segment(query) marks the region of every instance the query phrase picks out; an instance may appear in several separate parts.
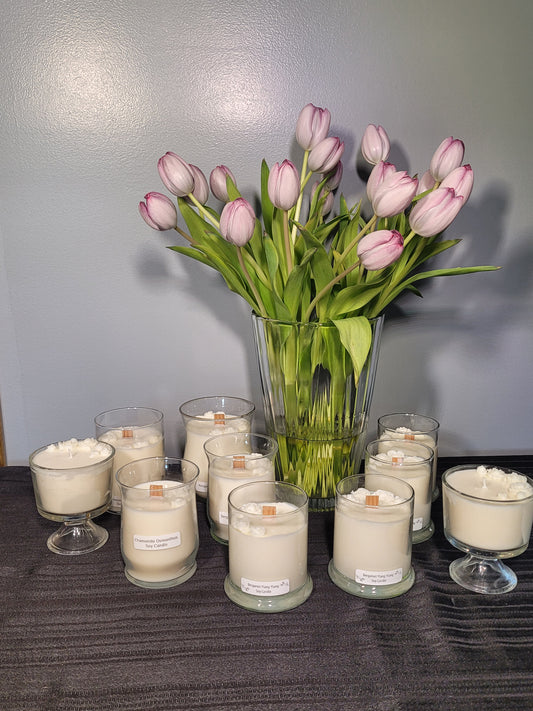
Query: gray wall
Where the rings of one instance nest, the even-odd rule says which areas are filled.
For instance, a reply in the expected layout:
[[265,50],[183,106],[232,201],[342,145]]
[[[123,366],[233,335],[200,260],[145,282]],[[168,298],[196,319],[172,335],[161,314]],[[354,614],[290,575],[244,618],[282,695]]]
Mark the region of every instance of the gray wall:
[[258,189],[261,157],[270,162],[298,156],[292,136],[299,109],[308,102],[331,109],[333,132],[346,140],[344,191],[352,201],[363,191],[354,163],[366,123],[382,123],[393,140],[391,159],[404,169],[423,172],[438,142],[450,135],[464,139],[476,177],[474,194],[448,234],[465,238],[454,254],[441,256],[441,265],[502,264],[500,272],[438,280],[425,288],[423,301],[409,296],[386,325],[372,416],[407,409],[432,415],[440,421],[442,453],[531,453],[531,401],[533,217],[531,212],[532,4],[529,0],[450,0],[446,3],[417,0],[332,0],[328,3],[251,0],[184,1],[94,0],[21,0],[4,8],[1,31],[2,145],[0,244],[0,392],[10,464],[23,463],[34,448],[65,437],[92,435],[94,415],[102,410],[129,405],[151,405],[165,413],[168,455],[180,452],[182,432],[177,406],[188,398],[219,393],[248,396],[260,406],[260,392],[247,306],[226,289],[218,275],[164,248],[180,238],[148,229],[137,213],[137,203],[149,189],[165,192],[155,168],[158,157],[171,149],[207,172],[218,163],[230,165],[247,197]]

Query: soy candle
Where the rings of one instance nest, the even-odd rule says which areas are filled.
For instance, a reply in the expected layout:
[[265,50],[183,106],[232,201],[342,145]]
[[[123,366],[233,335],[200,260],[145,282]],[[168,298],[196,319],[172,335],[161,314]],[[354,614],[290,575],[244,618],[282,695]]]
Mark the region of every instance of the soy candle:
[[217,542],[228,543],[228,497],[231,491],[238,486],[255,481],[275,481],[274,460],[279,448],[274,439],[265,435],[253,433],[231,433],[217,436],[206,441],[204,447],[208,462],[208,512],[211,534]]
[[409,441],[407,445],[403,440],[379,439],[369,443],[366,448],[365,457],[365,472],[383,474],[397,477],[411,485],[414,491],[413,543],[419,543],[428,539],[434,534],[434,526],[431,520],[433,456],[433,449],[416,441]]
[[196,507],[195,484],[199,471],[193,463],[173,458],[151,458],[127,464],[116,473],[122,492],[121,549],[125,565],[125,575],[130,582],[141,587],[162,588],[178,585],[189,579],[196,570],[196,556],[198,548],[198,528]]
[[58,516],[71,516],[96,511],[104,512],[109,505],[111,493],[111,474],[114,451],[112,446],[92,438],[80,440],[73,438],[42,447],[31,455],[30,462],[37,508],[41,515],[50,514]]
[[337,484],[334,526],[334,540],[333,557],[329,564],[328,571],[333,582],[342,589],[357,596],[386,598],[398,595],[409,589],[414,584],[414,574],[411,564],[411,536],[414,496],[413,488],[404,481],[394,477],[378,474],[369,473],[347,477]]
[[121,513],[121,491],[116,478],[117,471],[130,462],[145,458],[164,456],[163,415],[159,410],[141,407],[130,408],[120,408],[101,413],[95,417],[96,433],[97,438],[112,445],[115,449],[115,455],[112,480],[112,500],[109,510],[113,513]]
[[444,525],[446,535],[466,546],[479,551],[498,552],[513,551],[528,545],[533,519],[533,487],[529,478],[510,469],[482,466],[474,467],[463,465],[448,470],[443,476],[443,503]]
[[238,487],[229,494],[229,573],[225,582],[225,590],[229,598],[241,606],[261,612],[274,612],[290,609],[303,603],[311,594],[312,582],[307,570],[307,539],[308,535],[307,514],[308,499],[304,491],[294,485],[283,482],[260,482],[246,484]]
[[196,485],[197,493],[200,497],[207,498],[208,482],[208,462],[204,449],[205,442],[212,437],[228,433],[250,432],[252,416],[255,410],[254,404],[242,398],[222,396],[209,396],[191,400],[182,404],[179,409],[186,427],[186,439],[184,451],[184,458],[195,463],[199,468],[200,473]]

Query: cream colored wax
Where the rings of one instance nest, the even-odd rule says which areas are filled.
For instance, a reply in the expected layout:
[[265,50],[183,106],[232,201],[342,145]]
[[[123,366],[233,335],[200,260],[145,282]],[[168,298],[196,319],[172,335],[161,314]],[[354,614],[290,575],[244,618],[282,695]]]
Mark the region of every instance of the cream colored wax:
[[112,501],[110,509],[115,512],[121,512],[121,494],[119,485],[115,477],[116,472],[123,466],[133,461],[153,457],[162,457],[164,453],[163,435],[156,427],[133,427],[110,429],[98,438],[102,441],[107,442],[115,448],[115,454],[112,481]]
[[402,445],[396,449],[387,449],[367,458],[364,469],[369,473],[373,473],[394,476],[410,484],[414,490],[414,500],[413,531],[417,531],[427,527],[431,519],[432,489],[432,468],[429,462],[419,455],[409,454],[407,447]]
[[[195,556],[198,545],[198,536],[196,504],[194,491],[175,488],[175,482],[155,481],[135,485],[125,496],[122,507],[121,534],[121,547],[127,573],[135,579],[146,582],[161,582],[175,579],[186,572]],[[146,495],[151,485],[163,486],[163,495]]]
[[213,532],[220,538],[224,540],[228,540],[228,496],[233,489],[243,484],[261,481],[275,481],[274,463],[269,459],[258,453],[245,454],[213,458],[209,468],[208,508]]
[[34,479],[41,508],[50,513],[60,515],[71,515],[93,511],[101,507],[108,501],[111,485],[112,460],[108,458],[112,452],[111,448],[92,438],[82,440],[72,439],[50,445],[36,454],[32,459]]
[[[238,512],[232,513],[229,536],[229,570],[232,583],[246,593],[257,596],[277,596],[296,590],[303,586],[307,579],[307,520],[304,512],[288,502],[263,503],[249,503],[240,507]],[[275,507],[276,515],[261,515],[264,506]]]
[[[186,442],[183,458],[194,463],[199,467],[199,474],[196,485],[197,494],[206,498],[208,486],[208,459],[203,446],[207,440],[218,435],[242,432],[250,432],[250,422],[244,418],[236,417],[220,412],[207,411],[203,414],[187,421],[186,428]],[[224,415],[223,419],[217,424],[215,420],[215,415]]]
[[519,548],[529,541],[533,517],[533,488],[528,482],[525,476],[512,472],[505,472],[496,468],[488,468],[481,466],[474,469],[459,469],[446,475],[446,486],[443,486],[443,506],[445,530],[455,539],[464,544],[482,551],[495,551],[499,552]]
[[436,438],[432,434],[422,432],[405,427],[398,427],[394,429],[387,429],[380,435],[380,439],[392,439],[401,441],[403,451],[409,451],[409,443],[414,442],[426,445],[432,449],[434,453],[433,462],[431,488],[434,489],[436,484],[437,465],[438,457],[438,446]]
[[[371,491],[360,487],[354,492],[338,497],[335,513],[333,561],[337,571],[346,577],[361,584],[376,585],[386,585],[398,583],[409,573],[411,565],[411,508],[408,502],[390,492],[381,490]],[[365,506],[366,495],[379,495],[379,506]]]

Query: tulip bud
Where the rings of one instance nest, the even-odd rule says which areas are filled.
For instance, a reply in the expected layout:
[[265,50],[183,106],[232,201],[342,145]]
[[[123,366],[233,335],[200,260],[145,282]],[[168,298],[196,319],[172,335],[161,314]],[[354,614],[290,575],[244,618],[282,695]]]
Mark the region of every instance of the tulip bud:
[[390,151],[390,143],[386,131],[380,126],[376,126],[373,124],[369,124],[366,129],[362,139],[361,148],[362,154],[365,160],[369,163],[375,165],[382,161],[386,160]]
[[188,164],[194,178],[194,188],[192,193],[196,200],[203,205],[207,202],[209,195],[209,189],[207,181],[202,171],[196,166],[192,164]]
[[281,165],[275,163],[272,167],[269,174],[267,187],[269,197],[273,205],[282,210],[290,210],[297,203],[300,192],[300,180],[298,172],[293,163],[288,160],[284,160]]
[[305,150],[311,150],[319,143],[326,138],[329,130],[331,117],[329,110],[316,107],[309,102],[302,110],[297,121],[296,130],[296,139],[299,145]]
[[436,181],[441,181],[453,170],[461,165],[464,155],[465,145],[461,140],[451,137],[444,139],[435,152],[431,160],[429,169],[431,174]]
[[411,229],[423,237],[430,237],[438,234],[448,227],[455,218],[463,204],[464,200],[462,196],[456,196],[453,188],[440,187],[419,200],[410,213],[409,218]]
[[328,179],[325,185],[326,188],[331,191],[335,190],[340,184],[342,178],[343,172],[343,165],[341,161],[339,161],[334,169],[331,170],[328,175]]
[[145,202],[139,202],[139,212],[147,224],[154,229],[161,231],[172,229],[177,226],[177,213],[176,208],[170,199],[166,196],[157,192],[150,192],[144,196]]
[[431,174],[429,170],[423,174],[422,178],[420,178],[417,191],[417,195],[425,192],[432,189],[435,185],[435,180]]
[[[322,209],[322,214],[323,216],[329,213],[333,206],[334,198],[334,194],[325,187],[323,187],[318,198],[319,200],[325,197],[325,200]],[[319,184],[318,181],[313,184],[311,191],[311,199],[315,198],[315,194]]]
[[229,242],[238,246],[244,246],[251,238],[255,230],[256,216],[250,204],[243,198],[239,198],[225,204],[220,217],[220,231],[223,237]]
[[461,166],[455,169],[450,173],[446,177],[442,182],[440,187],[445,187],[452,188],[457,196],[463,197],[463,206],[467,202],[472,190],[474,178],[473,171],[470,165],[468,163],[467,165]]
[[373,168],[367,182],[367,195],[370,201],[373,200],[376,190],[386,177],[388,175],[397,171],[394,165],[390,163],[381,161]]
[[399,214],[405,210],[411,203],[416,194],[418,182],[417,178],[412,178],[404,171],[397,171],[393,172],[389,172],[376,189],[372,201],[372,206],[375,214],[381,218],[391,217]]
[[163,182],[169,191],[173,194],[179,197],[183,197],[193,192],[194,186],[194,177],[189,165],[181,158],[172,152],[168,152],[158,160],[158,171]]
[[226,178],[228,175],[235,185],[236,181],[230,169],[223,165],[219,165],[211,171],[209,183],[213,194],[217,199],[223,202],[228,202],[229,198],[227,190],[227,183]]
[[363,266],[368,270],[379,270],[389,266],[396,261],[403,251],[403,237],[397,230],[378,230],[362,237],[357,247],[357,254]]
[[344,150],[344,143],[337,137],[328,137],[319,142],[311,151],[309,155],[308,164],[309,169],[313,172],[327,173],[335,167],[342,157]]

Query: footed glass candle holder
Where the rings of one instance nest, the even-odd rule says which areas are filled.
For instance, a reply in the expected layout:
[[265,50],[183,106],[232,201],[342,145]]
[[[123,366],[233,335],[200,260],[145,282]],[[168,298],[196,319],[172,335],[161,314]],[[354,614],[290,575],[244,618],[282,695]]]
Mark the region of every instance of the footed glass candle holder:
[[126,578],[135,585],[146,588],[167,588],[182,584],[193,576],[197,568],[196,558],[199,542],[195,487],[199,469],[193,462],[171,457],[155,457],[128,463],[115,474],[122,494],[121,533],[121,548]]
[[47,539],[47,546],[52,552],[63,555],[78,555],[92,552],[103,546],[108,539],[108,532],[91,520],[107,511],[111,501],[111,477],[115,450],[111,445],[89,438],[83,440],[71,439],[39,448],[31,454],[29,461],[37,509],[41,516],[63,524]]
[[241,485],[252,482],[275,480],[275,468],[274,461],[279,447],[274,439],[265,435],[253,433],[235,433],[219,435],[206,441],[204,448],[209,462],[208,471],[208,514],[211,535],[217,542],[228,544],[228,497],[231,491]]
[[186,441],[184,451],[184,458],[195,463],[199,469],[199,475],[196,486],[197,495],[203,498],[207,498],[208,482],[208,460],[203,446],[207,440],[215,436],[229,433],[250,432],[255,406],[252,402],[242,398],[225,396],[206,396],[187,401],[181,405],[179,409],[186,429]]
[[467,555],[450,563],[449,570],[451,578],[462,587],[483,594],[500,594],[508,592],[517,585],[517,576],[502,560],[520,555],[528,548],[533,518],[533,479],[507,468],[492,468],[484,466],[460,465],[447,470],[442,476],[444,530],[445,536],[452,545]]
[[225,579],[224,588],[227,595],[237,605],[253,611],[269,613],[285,611],[305,603],[311,593],[313,585],[307,569],[308,525],[308,496],[299,486],[283,482],[268,481],[245,484],[234,489],[229,495],[229,573]]
[[411,563],[414,490],[408,483],[396,477],[372,473],[346,477],[337,484],[335,513],[333,557],[329,564],[328,571],[331,579],[339,588],[353,595],[365,598],[391,598],[405,593],[414,585],[415,576]]

